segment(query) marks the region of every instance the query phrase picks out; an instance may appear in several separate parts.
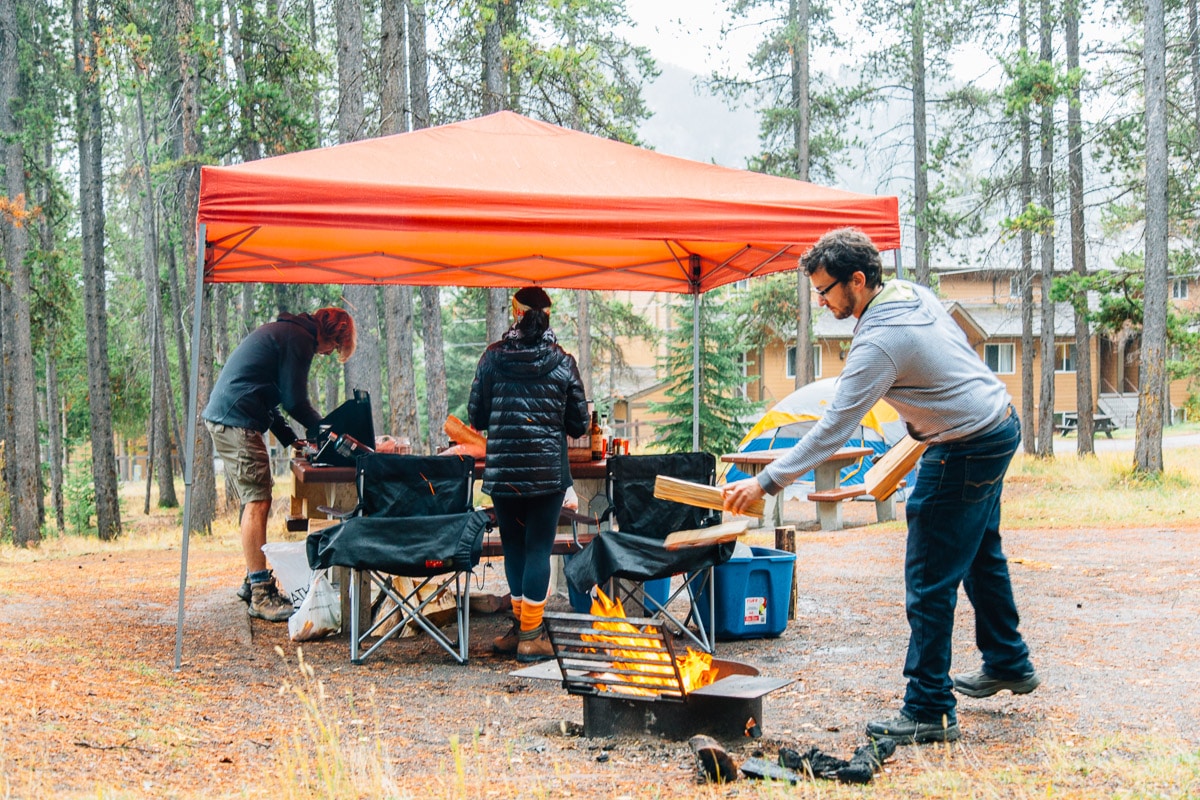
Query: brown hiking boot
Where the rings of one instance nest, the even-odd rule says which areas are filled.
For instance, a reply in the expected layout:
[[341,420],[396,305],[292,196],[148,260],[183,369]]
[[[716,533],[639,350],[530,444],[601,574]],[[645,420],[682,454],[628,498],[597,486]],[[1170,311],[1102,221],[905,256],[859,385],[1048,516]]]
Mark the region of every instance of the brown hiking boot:
[[531,631],[521,631],[519,635],[519,642],[517,648],[517,660],[522,663],[532,663],[547,660],[554,657],[553,647],[545,631],[544,625]]
[[274,581],[251,584],[251,598],[247,612],[249,616],[273,622],[282,622],[288,620],[294,611],[291,601],[280,595]]
[[504,654],[512,654],[517,652],[519,643],[519,623],[514,620],[509,630],[503,635],[493,639],[493,648],[494,652]]

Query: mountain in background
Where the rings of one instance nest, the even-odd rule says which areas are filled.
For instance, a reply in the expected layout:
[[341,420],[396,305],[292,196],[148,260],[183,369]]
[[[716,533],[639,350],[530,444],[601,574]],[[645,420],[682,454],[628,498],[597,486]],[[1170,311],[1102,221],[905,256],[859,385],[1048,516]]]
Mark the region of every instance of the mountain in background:
[[670,64],[660,63],[661,75],[643,91],[643,97],[653,116],[639,127],[639,134],[643,143],[661,153],[703,162],[744,169],[748,160],[757,150],[758,119],[751,109],[731,110],[722,99],[709,95],[706,89],[697,85],[700,76],[686,69]]

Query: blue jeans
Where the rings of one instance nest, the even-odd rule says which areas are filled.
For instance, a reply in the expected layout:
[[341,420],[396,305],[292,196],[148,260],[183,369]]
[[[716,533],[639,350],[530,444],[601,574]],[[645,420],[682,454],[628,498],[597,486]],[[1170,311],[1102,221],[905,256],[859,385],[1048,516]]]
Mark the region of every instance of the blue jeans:
[[930,446],[921,459],[915,486],[906,506],[908,533],[905,570],[906,610],[911,632],[904,672],[907,682],[903,713],[921,722],[956,722],[955,700],[949,675],[952,653],[952,632],[959,584],[963,585],[976,614],[976,644],[988,674],[1000,678],[1015,678],[1033,671],[1027,647],[1018,631],[1019,620],[1000,536],[1001,498],[1004,475],[1020,441],[1020,422],[1015,412],[989,432],[965,440]]

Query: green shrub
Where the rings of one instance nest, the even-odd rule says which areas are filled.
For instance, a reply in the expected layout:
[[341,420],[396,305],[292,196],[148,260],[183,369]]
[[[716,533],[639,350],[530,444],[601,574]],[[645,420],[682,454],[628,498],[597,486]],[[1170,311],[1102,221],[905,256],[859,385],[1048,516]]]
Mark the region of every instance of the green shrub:
[[67,521],[70,528],[76,535],[95,532],[92,523],[96,508],[94,482],[91,461],[87,460],[75,464],[69,469],[64,482]]

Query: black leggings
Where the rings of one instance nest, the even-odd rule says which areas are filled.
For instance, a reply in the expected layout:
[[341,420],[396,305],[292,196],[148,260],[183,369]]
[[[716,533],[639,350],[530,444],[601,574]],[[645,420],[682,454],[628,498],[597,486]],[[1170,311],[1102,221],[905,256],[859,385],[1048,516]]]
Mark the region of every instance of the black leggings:
[[550,558],[565,492],[532,497],[502,496],[492,498],[499,527],[504,557],[504,567],[511,594],[536,603],[542,602],[547,598],[550,578]]

